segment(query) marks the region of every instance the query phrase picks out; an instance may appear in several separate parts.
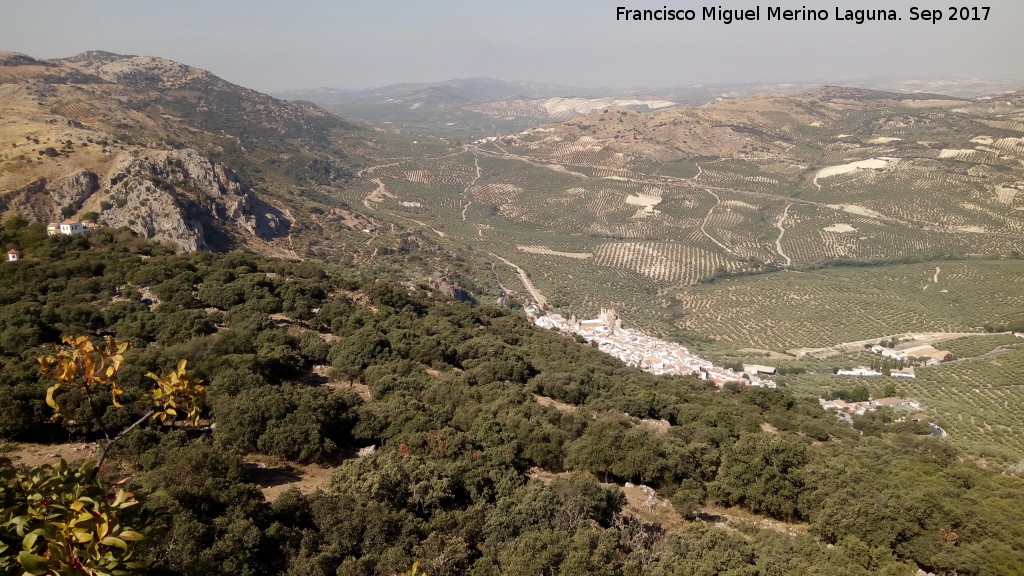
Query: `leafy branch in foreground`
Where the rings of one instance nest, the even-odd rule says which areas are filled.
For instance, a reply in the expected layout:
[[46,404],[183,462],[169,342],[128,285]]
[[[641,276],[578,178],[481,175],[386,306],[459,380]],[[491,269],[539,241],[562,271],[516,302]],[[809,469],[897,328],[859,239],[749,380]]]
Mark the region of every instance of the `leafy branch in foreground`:
[[[114,337],[108,335],[102,345],[97,345],[86,336],[62,338],[63,346],[52,346],[52,353],[38,358],[42,372],[57,382],[47,389],[46,403],[54,409],[54,421],[61,417],[61,409],[54,396],[55,392],[62,386],[74,387],[83,392],[90,406],[94,406],[92,395],[98,388],[109,386],[113,405],[122,408],[118,398],[124,391],[116,380],[116,375],[124,360],[123,353],[131,347],[129,342],[118,343]],[[180,411],[186,415],[185,421],[193,426],[198,423],[201,403],[205,400],[205,388],[201,380],[186,374],[187,360],[183,359],[178,362],[176,369],[158,376],[152,373],[146,375],[155,381],[155,387],[151,391],[152,407],[133,423],[112,438],[105,429],[106,442],[100,443],[99,455],[93,474],[99,470],[112,446],[130,432],[154,417],[164,423],[177,420]]]
[[3,574],[111,576],[125,574],[142,566],[132,560],[134,550],[130,544],[142,540],[144,536],[131,526],[138,520],[139,504],[132,494],[121,489],[112,489],[94,481],[86,469],[74,469],[62,460],[55,464],[44,464],[26,471],[17,471],[7,459],[0,459],[0,570]]
[[176,369],[159,376],[153,373],[147,373],[147,376],[155,381],[156,387],[151,391],[156,409],[151,415],[163,422],[177,418],[179,409],[184,410],[186,414],[186,420],[189,424],[194,426],[198,424],[200,408],[200,404],[205,398],[205,388],[202,384],[202,380],[191,377],[186,372],[187,360],[181,359],[178,364]]
[[115,376],[123,361],[123,354],[130,346],[129,342],[118,343],[114,337],[108,335],[103,345],[98,346],[85,335],[74,337],[62,337],[63,346],[51,345],[52,353],[38,357],[40,368],[43,373],[57,382],[47,389],[46,402],[54,411],[53,421],[58,420],[61,416],[60,408],[53,395],[62,386],[71,386],[80,389],[91,400],[90,393],[97,387],[109,385],[112,402],[116,407],[122,407],[117,398],[123,393],[123,388],[115,381]]
[[[182,413],[189,424],[197,425],[205,392],[202,381],[187,374],[187,360],[181,359],[174,370],[160,375],[148,374],[155,382],[148,411],[112,438],[104,431],[107,440],[101,443],[96,465],[72,469],[64,460],[52,465],[46,464],[27,470],[17,470],[8,459],[0,459],[0,570],[3,574],[39,575],[109,576],[126,575],[145,566],[132,560],[134,543],[144,539],[138,512],[141,507],[131,492],[96,481],[96,476],[112,446],[132,431],[154,417],[163,423],[172,422]],[[102,344],[93,343],[87,336],[63,338],[61,346],[53,346],[50,354],[38,358],[41,371],[56,382],[47,390],[46,403],[54,409],[54,420],[61,418],[61,408],[54,393],[63,386],[76,388],[84,394],[91,407],[93,394],[109,385],[113,406],[122,407],[117,398],[124,392],[115,379],[129,345],[108,336]]]

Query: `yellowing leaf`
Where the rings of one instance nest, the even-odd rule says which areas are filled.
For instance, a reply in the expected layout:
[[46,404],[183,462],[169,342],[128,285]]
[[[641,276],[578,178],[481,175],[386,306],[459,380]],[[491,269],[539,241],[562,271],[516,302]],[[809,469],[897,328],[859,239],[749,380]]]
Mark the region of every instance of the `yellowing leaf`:
[[63,346],[53,346],[54,353],[38,357],[41,371],[59,383],[48,390],[47,403],[56,413],[54,419],[59,418],[59,407],[53,397],[53,392],[62,384],[72,385],[90,396],[95,386],[110,384],[113,404],[119,407],[118,396],[124,392],[114,379],[123,361],[121,353],[130,347],[130,342],[117,343],[113,337],[107,337],[105,346],[97,346],[86,336],[62,337]]
[[122,549],[127,551],[127,545],[125,541],[121,539],[111,536],[103,538],[100,542],[100,544],[108,546],[114,546]]
[[143,534],[130,530],[125,530],[120,533],[119,536],[122,540],[127,541],[140,541],[145,538]]
[[70,381],[74,380],[76,369],[75,363],[69,361],[59,362],[58,366],[57,379],[65,381]]
[[54,392],[60,387],[59,383],[48,388],[46,396],[46,403],[52,408],[59,411],[59,407],[53,397]]

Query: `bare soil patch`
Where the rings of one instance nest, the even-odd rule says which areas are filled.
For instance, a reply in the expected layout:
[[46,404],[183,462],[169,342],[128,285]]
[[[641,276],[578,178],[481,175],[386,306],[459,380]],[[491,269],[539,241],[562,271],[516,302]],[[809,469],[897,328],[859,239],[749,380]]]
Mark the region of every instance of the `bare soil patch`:
[[538,480],[545,484],[549,484],[555,478],[559,476],[566,476],[572,473],[568,472],[557,473],[537,467],[533,467],[526,471],[527,477]]
[[698,508],[698,518],[721,527],[735,527],[735,525],[744,524],[757,526],[758,528],[771,530],[792,536],[808,532],[808,523],[793,523],[776,520],[755,514],[747,510],[737,507],[728,508],[719,506],[709,505]]
[[593,257],[593,254],[588,252],[586,253],[564,252],[550,249],[544,246],[529,246],[517,245],[516,249],[524,252],[536,254],[558,256],[576,259],[587,259]]
[[365,384],[352,381],[335,380],[331,380],[329,376],[332,369],[330,365],[316,365],[307,379],[308,383],[339,389],[343,389],[347,388],[356,391],[363,400],[367,402],[372,401],[372,393],[369,387]]
[[340,389],[344,389],[346,388],[354,390],[364,401],[369,402],[372,400],[372,393],[370,388],[366,384],[350,381],[328,381],[323,385],[333,388]]
[[814,180],[816,185],[818,179],[826,178],[858,171],[859,170],[881,170],[886,168],[888,164],[897,160],[896,158],[881,157],[852,162],[845,164],[826,167],[819,170],[815,175]]
[[[624,486],[608,483],[601,483],[602,487],[619,489],[625,497],[626,501],[623,507],[623,512],[645,523],[661,526],[664,530],[677,532],[684,531],[688,528],[689,524],[674,508],[668,500],[660,497],[650,487],[633,485]],[[535,467],[527,471],[527,476],[547,484],[553,481],[556,477],[570,475],[570,472],[556,473]]]
[[631,205],[643,206],[649,209],[653,209],[653,207],[661,203],[662,199],[660,195],[644,193],[637,193],[639,194],[627,196],[626,201],[625,199],[626,204]]
[[549,397],[533,394],[534,399],[543,406],[551,407],[559,411],[571,413],[577,411],[578,407],[573,405],[561,402]]
[[849,224],[845,223],[836,223],[832,225],[822,229],[830,232],[843,233],[855,232],[858,230]]
[[[269,501],[273,501],[287,490],[294,488],[305,494],[326,488],[329,481],[330,475],[336,466],[332,465],[304,465],[257,455],[250,455],[246,460],[245,467],[248,480],[260,486],[265,498]],[[341,462],[345,458],[340,458],[337,463]]]
[[861,206],[849,204],[843,204],[831,205],[831,204],[827,207],[837,210],[848,212],[854,214],[871,218],[884,218],[884,215],[875,211]]
[[678,513],[667,499],[659,497],[651,488],[643,486],[626,486],[620,488],[626,499],[624,510],[634,517],[646,523],[655,524],[662,527],[666,532],[678,532],[685,531],[688,527],[689,523]]
[[46,463],[55,463],[60,459],[70,462],[75,462],[93,458],[97,455],[97,444],[76,442],[72,443],[45,445],[29,443],[11,443],[3,446],[4,450],[0,455],[10,459],[14,465],[32,467]]
[[671,427],[671,425],[667,420],[644,419],[634,419],[634,423],[640,426],[648,428],[659,434],[667,434]]

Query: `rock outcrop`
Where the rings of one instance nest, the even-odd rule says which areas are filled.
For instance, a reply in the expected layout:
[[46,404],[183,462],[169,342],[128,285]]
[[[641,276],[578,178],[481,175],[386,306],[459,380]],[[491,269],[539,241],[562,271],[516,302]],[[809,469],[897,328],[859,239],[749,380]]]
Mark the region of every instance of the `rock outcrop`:
[[266,239],[270,239],[286,233],[290,222],[270,206],[259,201],[251,189],[239,180],[234,172],[222,164],[211,161],[192,149],[170,151],[150,151],[122,154],[116,158],[105,176],[106,199],[101,203],[100,220],[112,226],[127,226],[141,236],[174,243],[180,250],[225,249],[231,247],[230,237],[240,232]]
[[42,221],[51,220],[54,213],[53,201],[47,193],[47,182],[45,178],[41,178],[26,185],[6,193],[0,196],[0,212],[8,212],[15,213],[29,220]]
[[[19,216],[37,223],[98,214],[97,223],[128,227],[144,237],[173,243],[181,250],[220,250],[238,248],[278,255],[316,243],[333,243],[337,223],[315,218],[336,206],[333,200],[312,215],[300,194],[311,189],[323,194],[354,177],[341,146],[343,134],[355,133],[356,128],[309,103],[284,101],[225,81],[207,71],[160,58],[91,51],[66,59],[39,60],[20,54],[0,51],[0,112],[5,128],[0,138],[0,218]],[[255,192],[244,183],[257,175],[276,186]],[[305,225],[293,228],[293,212]]]
[[476,301],[471,294],[462,288],[457,281],[452,280],[447,272],[436,271],[432,276],[430,280],[431,287],[443,294],[451,298],[464,302],[474,302]]
[[79,210],[86,199],[99,190],[99,179],[95,173],[85,170],[81,170],[48,184],[46,188],[55,202],[59,213],[65,210],[75,211]]

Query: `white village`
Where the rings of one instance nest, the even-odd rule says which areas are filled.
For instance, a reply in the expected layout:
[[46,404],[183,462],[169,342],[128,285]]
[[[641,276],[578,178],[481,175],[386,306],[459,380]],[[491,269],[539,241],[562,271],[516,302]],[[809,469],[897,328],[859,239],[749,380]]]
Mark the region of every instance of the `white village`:
[[[703,380],[709,380],[719,388],[729,386],[750,386],[776,388],[777,383],[760,375],[776,373],[776,367],[748,364],[744,364],[742,374],[726,368],[716,367],[713,363],[690,352],[685,346],[649,336],[638,330],[625,327],[614,309],[602,309],[596,319],[580,320],[573,314],[568,319],[556,313],[536,315],[541,311],[531,304],[526,310],[537,326],[580,336],[603,351],[629,365],[657,375],[694,375]],[[857,402],[836,399],[820,399],[822,409],[835,411],[840,418],[849,421],[852,415],[861,415],[886,407],[905,414],[918,413],[924,408],[919,402],[908,398],[887,397]],[[850,370],[840,370],[838,375],[867,376],[883,376],[882,372],[873,371],[863,366]],[[892,370],[892,377],[914,377],[913,367],[903,370]],[[945,436],[946,432],[930,422],[934,435]],[[877,346],[872,351],[877,354],[891,350]],[[926,418],[919,414],[911,418],[919,420]]]
[[767,366],[744,365],[744,373],[738,373],[730,369],[715,367],[711,362],[692,353],[682,345],[649,336],[637,330],[623,327],[621,320],[613,309],[602,309],[597,319],[579,321],[574,314],[568,320],[559,314],[551,313],[534,318],[534,323],[543,328],[554,329],[571,334],[576,334],[593,343],[602,351],[621,360],[627,364],[657,375],[696,375],[701,379],[713,381],[720,388],[730,383],[742,386],[746,385],[773,388],[777,386],[774,381],[763,378],[758,374],[773,374],[775,369]]

